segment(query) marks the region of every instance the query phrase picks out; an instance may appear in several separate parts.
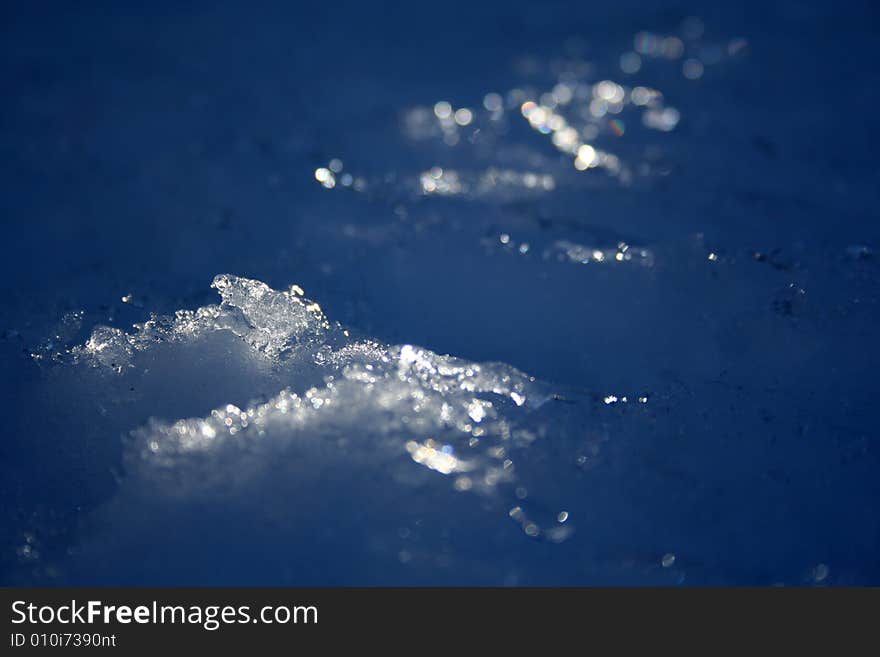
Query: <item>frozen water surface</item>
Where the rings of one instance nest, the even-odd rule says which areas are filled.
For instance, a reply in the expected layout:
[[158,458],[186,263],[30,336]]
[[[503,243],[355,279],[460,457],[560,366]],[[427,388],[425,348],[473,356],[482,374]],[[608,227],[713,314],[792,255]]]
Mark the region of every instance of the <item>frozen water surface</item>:
[[652,2],[566,5],[400,6],[380,14],[362,6],[297,9],[268,5],[263,14],[230,5],[122,7],[74,20],[60,11],[17,10],[3,24],[4,82],[10,90],[1,131],[8,252],[2,263],[0,354],[6,410],[0,454],[0,575],[6,584],[876,584],[880,578],[880,483],[876,429],[877,221],[876,10],[868,4],[748,2],[728,9]]

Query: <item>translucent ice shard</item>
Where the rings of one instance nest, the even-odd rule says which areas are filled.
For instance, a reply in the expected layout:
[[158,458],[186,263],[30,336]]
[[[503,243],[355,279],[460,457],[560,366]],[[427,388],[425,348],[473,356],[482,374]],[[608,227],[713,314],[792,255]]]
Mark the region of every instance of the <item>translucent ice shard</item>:
[[153,315],[149,321],[135,325],[134,333],[126,333],[117,328],[98,326],[85,344],[69,351],[74,361],[82,360],[119,371],[130,364],[133,354],[145,350],[158,343],[192,340],[207,332],[222,330],[229,331],[241,338],[256,350],[273,359],[293,349],[325,340],[331,327],[319,305],[304,298],[302,289],[293,285],[289,290],[277,291],[260,281],[225,274],[216,276],[211,286],[221,294],[222,304],[202,307],[195,310],[179,310],[172,316]]
[[238,309],[247,325],[241,334],[250,344],[271,356],[277,355],[294,346],[312,339],[318,339],[330,326],[318,304],[306,301],[302,298],[303,291],[295,285],[288,291],[275,291],[262,282],[225,274],[216,276],[212,285],[220,294],[223,300],[221,310]]

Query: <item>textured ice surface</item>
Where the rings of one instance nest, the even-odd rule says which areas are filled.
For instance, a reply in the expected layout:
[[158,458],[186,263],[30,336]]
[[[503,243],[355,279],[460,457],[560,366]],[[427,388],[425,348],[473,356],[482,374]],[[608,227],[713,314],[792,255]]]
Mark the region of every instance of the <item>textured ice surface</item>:
[[[480,518],[479,526],[509,522],[530,539],[557,545],[570,537],[576,526],[554,481],[542,482],[547,451],[575,446],[583,453],[565,454],[566,468],[580,474],[597,455],[603,438],[547,406],[576,404],[581,392],[567,398],[506,364],[469,362],[410,345],[392,346],[352,336],[349,330],[329,320],[298,286],[277,292],[260,281],[220,274],[212,283],[223,299],[220,304],[153,318],[129,332],[97,326],[83,346],[74,346],[48,364],[54,387],[63,390],[74,376],[99,400],[102,420],[84,431],[104,435],[107,421],[124,423],[146,411],[152,419],[130,432],[120,458],[125,473],[114,501],[97,514],[113,532],[81,553],[75,548],[63,564],[50,563],[51,576],[103,578],[105,564],[118,558],[116,551],[135,552],[152,579],[172,581],[178,576],[200,579],[203,574],[148,570],[157,546],[139,546],[127,532],[173,532],[178,536],[207,531],[198,523],[232,504],[236,514],[224,520],[244,529],[281,512],[291,525],[281,535],[303,526],[302,540],[314,541],[316,532],[336,550],[348,549],[358,558],[385,561],[374,581],[406,579],[388,568],[388,561],[407,567],[416,578],[430,581],[429,571],[439,563],[449,566],[449,557],[411,541],[420,531],[445,533],[456,524],[443,520],[422,529],[427,499],[441,518],[462,505]],[[262,399],[223,404],[200,417],[161,420],[176,412],[178,397],[195,406],[198,397],[179,376],[219,373],[246,387],[237,390],[239,398],[258,388],[274,391]],[[392,517],[401,526],[385,528],[396,536],[392,545],[350,544],[358,535],[347,525],[363,515],[380,524]],[[370,573],[353,573],[328,562],[307,573],[294,569],[288,581],[334,581],[337,577],[374,582]],[[464,565],[479,582],[503,581],[516,575],[480,561]],[[245,565],[233,579],[263,578],[259,570]],[[539,457],[529,465],[531,445],[548,442]],[[177,558],[173,568],[189,568],[189,557]],[[147,575],[141,570],[120,576],[136,581]],[[313,557],[313,545],[291,546]],[[605,405],[620,401],[615,397],[589,403]],[[340,494],[347,500],[340,507],[330,500]],[[645,404],[648,397],[632,398],[633,404]],[[208,394],[221,388],[208,382]]]
[[121,3],[83,19],[20,8],[3,26],[3,163],[8,252],[0,262],[0,379],[5,407],[0,467],[0,581],[21,583],[390,584],[840,584],[880,582],[880,485],[876,431],[879,298],[876,143],[876,11],[820,2],[744,2],[726,7],[623,0],[604,4],[475,3],[375,13],[371,8],[267,3],[260,13],[238,4],[184,9],[160,2],[130,14]]
[[272,358],[300,347],[307,348],[315,342],[323,339],[330,327],[317,304],[302,299],[302,290],[295,286],[287,291],[273,291],[265,283],[221,274],[215,278],[212,285],[222,297],[222,305],[202,307],[194,311],[180,310],[173,316],[153,316],[149,321],[135,326],[136,332],[132,334],[108,327],[101,327],[95,330],[85,345],[70,351],[75,360],[84,360],[119,370],[130,365],[133,354],[161,342],[194,340],[206,332],[226,330],[239,337],[256,350]]
[[[211,582],[221,568],[223,581],[316,583],[449,582],[505,583],[556,582],[727,582],[753,578],[805,583],[816,564],[790,563],[785,550],[771,557],[739,553],[751,541],[740,533],[756,510],[738,505],[736,497],[756,488],[779,499],[759,515],[764,523],[785,506],[797,524],[813,513],[784,490],[809,485],[782,465],[785,453],[798,448],[805,472],[841,449],[854,459],[848,467],[862,472],[865,445],[853,437],[836,444],[811,441],[809,432],[829,430],[783,420],[771,443],[734,436],[717,440],[733,425],[758,437],[776,422],[770,410],[798,391],[763,389],[761,408],[741,408],[744,388],[720,379],[697,389],[685,384],[599,393],[540,382],[505,364],[467,362],[411,345],[394,346],[360,336],[331,320],[296,286],[279,292],[256,280],[222,274],[213,281],[222,303],[153,318],[129,332],[98,327],[85,342],[48,361],[42,395],[50,394],[62,422],[58,433],[102,445],[103,462],[118,462],[113,495],[78,521],[78,536],[62,554],[42,552],[58,541],[34,518],[19,549],[20,569],[41,581]],[[92,475],[82,490],[75,482],[51,484],[68,498],[54,513],[88,502],[95,483]],[[89,469],[97,454],[79,442],[71,447],[63,471]],[[715,459],[725,462],[722,481],[704,471]],[[683,404],[694,409],[693,417],[670,412]],[[714,545],[718,533],[729,537],[726,550]],[[794,302],[780,316],[806,312]],[[788,545],[784,522],[776,539]],[[700,518],[699,524],[682,524],[682,517]]]
[[[327,322],[316,303],[304,300],[298,288],[278,293],[261,282],[228,275],[216,276],[213,285],[223,297],[222,304],[152,320],[133,335],[98,328],[83,348],[71,350],[75,360],[113,368],[139,367],[131,350],[161,349],[162,344],[172,340],[185,343],[190,350],[201,350],[205,334],[225,330],[246,343],[249,348],[268,357],[276,379],[292,385],[267,400],[240,408],[230,403],[212,411],[209,416],[170,423],[152,422],[148,428],[136,431],[130,466],[168,472],[185,487],[220,485],[235,474],[226,469],[232,464],[236,472],[250,470],[291,442],[325,440],[349,458],[394,459],[406,451],[415,462],[446,475],[463,474],[455,481],[457,489],[492,488],[500,481],[513,481],[513,463],[505,458],[506,446],[527,443],[532,434],[517,430],[515,408],[541,406],[549,394],[528,377],[507,365],[470,363],[409,345],[393,346],[350,338],[347,330]],[[106,353],[125,354],[107,363]]]

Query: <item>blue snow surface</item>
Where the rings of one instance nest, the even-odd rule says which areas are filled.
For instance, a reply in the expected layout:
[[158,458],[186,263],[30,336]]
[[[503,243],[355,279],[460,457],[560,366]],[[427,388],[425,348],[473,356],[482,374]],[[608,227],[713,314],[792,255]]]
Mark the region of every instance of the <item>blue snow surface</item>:
[[877,9],[869,2],[439,2],[428,3],[7,3],[2,11],[0,135],[4,256],[0,261],[0,368],[4,403],[0,464],[0,583],[19,585],[880,585],[880,448],[877,431],[880,208]]

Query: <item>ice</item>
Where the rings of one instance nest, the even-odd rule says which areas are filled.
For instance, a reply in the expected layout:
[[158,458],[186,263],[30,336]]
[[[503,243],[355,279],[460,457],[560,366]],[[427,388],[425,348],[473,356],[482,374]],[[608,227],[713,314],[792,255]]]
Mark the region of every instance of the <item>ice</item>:
[[[299,288],[278,292],[259,281],[221,274],[212,283],[224,299],[220,305],[200,308],[194,312],[180,311],[172,318],[155,317],[133,335],[99,326],[84,347],[71,350],[75,360],[119,371],[121,367],[137,368],[134,351],[161,350],[168,341],[186,342],[188,352],[205,353],[205,337],[213,332],[228,332],[245,343],[259,357],[267,357],[274,370],[273,377],[298,387],[285,389],[266,401],[241,408],[230,403],[213,410],[208,416],[167,423],[155,421],[135,432],[136,440],[130,446],[129,465],[132,469],[151,468],[173,470],[175,478],[202,483],[225,480],[228,475],[211,454],[235,452],[236,469],[249,459],[264,459],[267,444],[280,451],[285,442],[346,431],[363,435],[350,440],[353,453],[380,452],[392,459],[413,443],[411,436],[428,436],[432,446],[443,436],[442,453],[447,465],[437,467],[431,446],[412,451],[413,460],[448,474],[464,470],[455,454],[467,454],[467,471],[476,471],[474,488],[491,488],[500,481],[514,479],[498,457],[508,444],[516,444],[516,421],[548,400],[548,389],[515,369],[502,364],[480,364],[437,354],[411,345],[389,346],[373,340],[353,339],[347,330],[325,319],[317,304],[304,299]],[[309,387],[306,383],[319,380],[322,384]],[[261,450],[253,452],[255,442]]]
[[[484,498],[495,510],[486,512],[504,519],[508,506],[526,504],[514,493],[529,484],[536,499],[539,489],[524,481],[517,468],[518,457],[549,432],[541,410],[555,398],[550,387],[503,363],[478,363],[438,354],[413,345],[388,345],[374,339],[354,336],[350,330],[328,319],[297,285],[280,292],[257,280],[219,274],[211,285],[221,295],[222,303],[153,317],[130,332],[97,326],[86,342],[47,362],[54,389],[63,391],[74,377],[101,403],[100,420],[84,430],[87,435],[106,436],[109,424],[126,430],[121,462],[125,474],[111,503],[96,513],[104,527],[114,526],[111,543],[124,539],[129,518],[138,518],[141,530],[152,533],[169,520],[165,512],[156,518],[143,504],[199,505],[201,500],[246,507],[251,515],[265,512],[250,507],[250,495],[290,489],[315,502],[325,499],[332,480],[366,503],[370,495],[397,498],[402,512],[414,493]],[[537,506],[528,517],[521,509],[517,520],[528,537],[559,543],[575,532],[574,523],[556,528],[555,514]],[[104,567],[93,561],[95,553],[115,572],[117,557],[104,546],[64,560],[50,566],[56,574],[72,578]],[[186,407],[197,409],[204,401],[223,393],[218,377],[231,383],[235,399],[276,387],[265,399],[218,405],[205,415],[163,420]],[[345,540],[345,529],[332,528],[335,540]],[[137,417],[150,417],[142,426],[127,426]],[[368,482],[377,476],[386,482],[377,490]],[[185,536],[189,519],[174,530]],[[85,419],[90,413],[80,410],[73,412]],[[195,386],[182,372],[199,380]],[[231,521],[247,522],[248,514]]]
[[[282,444],[305,434],[312,436],[344,430],[364,433],[361,449],[386,449],[393,455],[396,448],[382,440],[396,440],[398,454],[411,436],[445,436],[444,453],[449,461],[445,474],[458,470],[453,452],[469,453],[468,470],[481,470],[477,484],[489,486],[508,475],[487,455],[501,453],[514,432],[513,423],[518,416],[547,402],[548,390],[514,368],[500,364],[481,364],[439,355],[411,345],[391,346],[372,340],[355,339],[339,325],[329,323],[316,303],[306,300],[296,285],[289,291],[274,291],[263,282],[222,274],[212,283],[223,298],[221,305],[177,312],[174,317],[155,317],[132,334],[105,327],[96,328],[84,346],[72,349],[73,365],[83,363],[106,368],[115,373],[141,364],[134,353],[163,349],[168,342],[186,343],[186,351],[205,354],[207,337],[214,332],[229,332],[272,365],[275,378],[300,386],[297,390],[287,388],[268,400],[242,408],[228,403],[205,417],[166,423],[153,421],[148,428],[137,430],[132,466],[178,469],[195,466],[191,454],[241,449],[237,462],[247,459],[253,442]],[[199,476],[184,478],[202,482],[226,476],[210,458],[198,462]],[[412,456],[418,463],[432,463],[432,459]],[[322,384],[309,387],[306,383],[320,380]]]
[[180,310],[173,316],[154,316],[147,322],[135,326],[136,333],[130,334],[116,328],[98,326],[84,346],[72,349],[70,353],[74,360],[84,360],[119,370],[123,367],[131,364],[132,355],[162,342],[191,340],[206,332],[226,330],[239,337],[256,350],[271,358],[323,339],[330,327],[319,306],[302,298],[302,290],[295,286],[286,291],[274,291],[261,282],[228,275],[218,275],[211,284],[222,296],[222,304],[202,307],[194,311]]
[[[527,3],[466,11],[345,14],[270,2],[264,13],[231,6],[132,21],[127,11],[89,13],[76,31],[37,12],[12,20],[4,42],[10,90],[0,137],[10,183],[4,199],[9,251],[0,264],[0,356],[5,439],[0,442],[0,573],[3,584],[858,584],[878,582],[876,404],[878,285],[875,158],[870,65],[876,49],[864,11],[845,14],[816,2],[773,9],[757,2],[709,11],[686,2],[675,13],[627,1],[538,12]],[[848,35],[845,52],[826,34]]]

